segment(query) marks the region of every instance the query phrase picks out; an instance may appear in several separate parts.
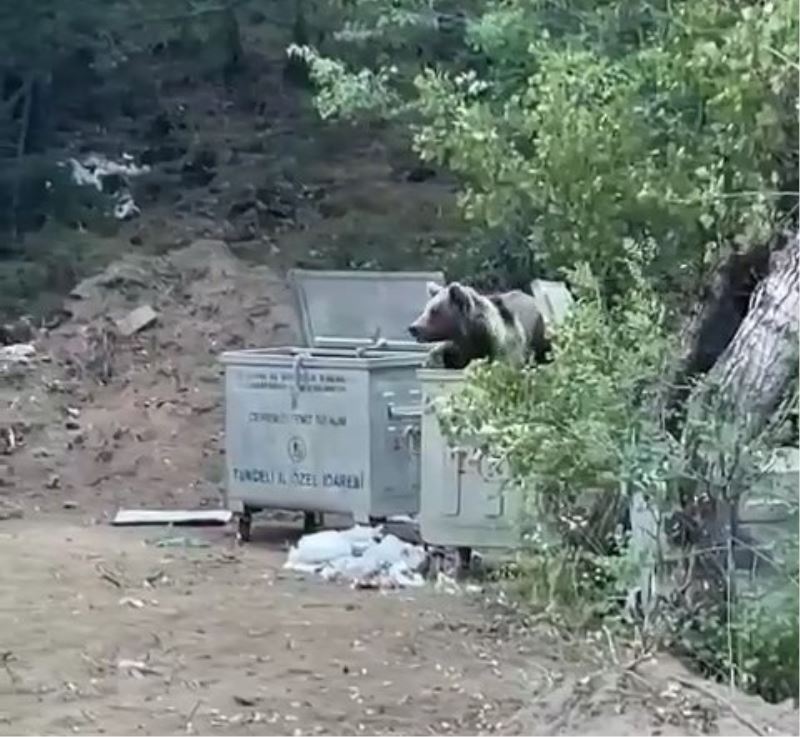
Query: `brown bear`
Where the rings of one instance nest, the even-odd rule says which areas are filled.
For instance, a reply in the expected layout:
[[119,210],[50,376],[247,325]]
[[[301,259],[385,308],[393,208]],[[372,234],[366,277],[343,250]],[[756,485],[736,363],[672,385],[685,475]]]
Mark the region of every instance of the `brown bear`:
[[429,356],[427,366],[451,369],[463,369],[473,360],[484,358],[491,360],[500,358],[522,366],[532,355],[537,362],[545,361],[550,346],[546,337],[544,321],[533,297],[519,290],[489,295],[481,294],[471,287],[455,282],[442,286],[431,282],[427,286],[430,299],[419,316],[409,327],[409,332],[419,343],[438,343]]

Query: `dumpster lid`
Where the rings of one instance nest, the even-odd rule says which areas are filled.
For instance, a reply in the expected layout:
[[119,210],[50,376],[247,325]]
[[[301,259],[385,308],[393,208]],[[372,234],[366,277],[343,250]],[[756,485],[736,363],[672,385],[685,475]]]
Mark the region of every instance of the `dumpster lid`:
[[289,273],[289,280],[297,300],[305,345],[315,348],[335,348],[369,346],[379,338],[386,340],[385,347],[391,350],[419,351],[423,349],[408,333],[408,327],[417,317],[428,300],[427,282],[445,283],[443,272],[332,271],[293,269]]
[[551,330],[563,321],[574,302],[573,298],[564,282],[537,279],[530,282],[531,293],[535,300],[544,320],[547,329]]

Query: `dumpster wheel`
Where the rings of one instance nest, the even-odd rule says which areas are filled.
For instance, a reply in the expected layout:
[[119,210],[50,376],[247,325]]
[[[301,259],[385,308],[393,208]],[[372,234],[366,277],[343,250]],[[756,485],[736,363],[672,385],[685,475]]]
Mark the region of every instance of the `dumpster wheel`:
[[310,534],[315,532],[324,526],[324,518],[323,513],[310,512],[304,512],[303,521],[303,534]]
[[471,570],[472,564],[472,550],[470,547],[462,546],[457,548],[457,565],[456,572],[458,577],[461,578],[468,576]]

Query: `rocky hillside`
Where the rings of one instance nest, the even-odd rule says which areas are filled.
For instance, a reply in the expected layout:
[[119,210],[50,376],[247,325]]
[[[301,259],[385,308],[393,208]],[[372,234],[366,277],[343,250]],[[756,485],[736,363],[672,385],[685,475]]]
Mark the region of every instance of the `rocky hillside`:
[[169,507],[215,506],[219,503],[224,465],[222,450],[223,414],[218,356],[222,350],[290,343],[296,340],[296,320],[284,280],[266,266],[252,266],[235,257],[223,242],[205,240],[160,257],[131,254],[75,287],[66,302],[61,326],[35,331],[27,355],[6,347],[0,357],[0,486],[8,515],[26,509],[94,509],[101,515],[119,505]]

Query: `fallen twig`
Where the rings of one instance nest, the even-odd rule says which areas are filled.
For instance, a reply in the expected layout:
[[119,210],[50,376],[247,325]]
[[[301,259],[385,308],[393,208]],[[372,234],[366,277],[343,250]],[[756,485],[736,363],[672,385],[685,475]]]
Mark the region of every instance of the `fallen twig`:
[[609,650],[613,661],[616,666],[619,666],[620,664],[619,658],[617,654],[616,648],[614,644],[612,635],[608,627],[604,625],[602,628],[608,642]]
[[0,656],[0,660],[10,679],[13,685],[17,685],[21,680],[17,674],[10,668],[10,662],[14,660],[13,651],[4,651]]
[[726,698],[716,693],[711,689],[700,683],[680,677],[674,677],[674,680],[684,686],[697,691],[707,696],[722,706],[728,709],[732,716],[749,729],[756,735],[766,735],[766,732],[753,723],[749,718],[744,715]]
[[120,660],[117,665],[117,670],[124,670],[142,675],[162,675],[161,671],[148,665],[147,663],[141,661],[125,660]]
[[124,584],[113,574],[101,564],[97,564],[96,569],[98,573],[102,579],[107,581],[113,585],[117,588],[122,589]]
[[652,652],[648,651],[642,652],[622,667],[626,671],[634,671],[639,665],[652,657]]
[[199,699],[194,706],[187,717],[185,724],[185,730],[187,734],[191,734],[193,731],[193,719],[198,710],[202,703],[202,699]]

